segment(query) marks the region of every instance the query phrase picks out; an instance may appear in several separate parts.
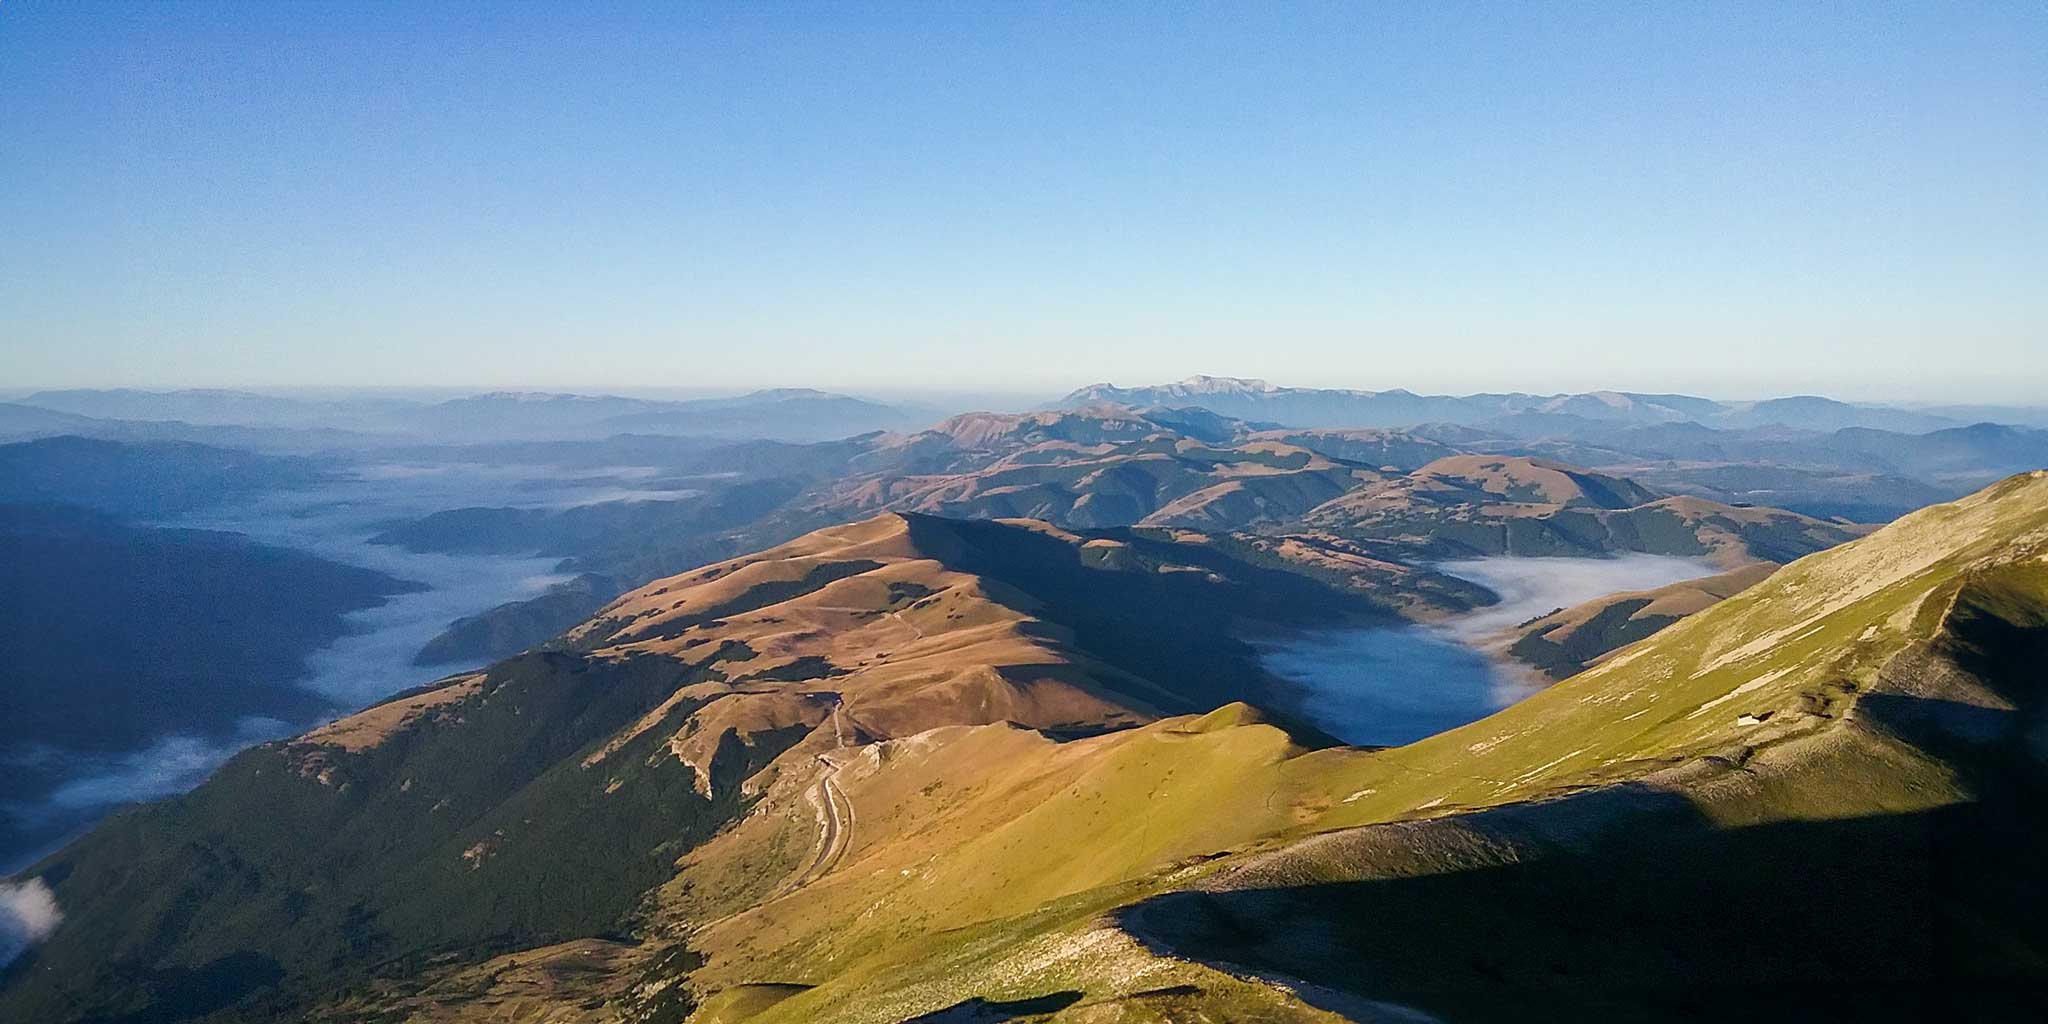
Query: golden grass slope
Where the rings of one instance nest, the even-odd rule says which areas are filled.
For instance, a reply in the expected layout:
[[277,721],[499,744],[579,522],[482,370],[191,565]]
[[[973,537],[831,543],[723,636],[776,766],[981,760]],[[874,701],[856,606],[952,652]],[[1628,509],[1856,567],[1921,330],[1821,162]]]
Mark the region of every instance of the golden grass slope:
[[1528,507],[1514,514],[1537,514],[1535,510],[1574,507],[1625,508],[1654,501],[1660,495],[1623,478],[1605,476],[1552,461],[1527,457],[1459,454],[1439,458],[1405,476],[1352,493],[1310,514],[1311,519],[1366,513],[1383,508],[1404,508],[1419,504],[1442,505],[1484,503]]
[[[1334,815],[1334,820],[1362,820],[1415,808],[1471,808],[1528,800],[1690,765],[1716,753],[1784,748],[1855,723],[1855,703],[1892,659],[1927,637],[1962,577],[1986,566],[2041,558],[2048,549],[2048,471],[2008,479],[1964,500],[1915,512],[1865,539],[1802,558],[1759,583],[1592,668],[1491,717],[1379,756],[1375,792]],[[1877,807],[1893,799],[1940,800],[1948,796],[1938,786],[1908,797],[1874,788],[1861,797]],[[1875,808],[1847,799],[1827,814]]]
[[[609,656],[655,655],[693,662],[714,658],[738,689],[754,680],[784,696],[826,693],[843,700],[847,719],[872,738],[904,735],[946,724],[1012,721],[1044,728],[1137,722],[1155,716],[1146,701],[1104,691],[1100,682],[1113,679],[1125,693],[1149,685],[1075,650],[1064,633],[1035,619],[1029,596],[953,569],[916,547],[903,516],[885,515],[851,525],[823,530],[785,545],[650,584],[615,601],[567,639]],[[831,581],[777,601],[778,590],[823,578]],[[1078,547],[1082,538],[1060,532]]]
[[[1233,528],[1290,518],[1361,483],[1382,479],[1377,469],[1334,458],[1267,436],[1207,434],[1208,441],[1182,432],[1185,425],[1160,412],[1139,412],[1114,405],[1024,414],[975,413],[953,418],[918,434],[885,438],[855,463],[853,474],[803,498],[798,513],[813,518],[870,514],[884,511],[919,512],[965,518],[1034,518],[1088,527],[1146,524]],[[1235,428],[1234,422],[1219,420],[1218,429]]]
[[1759,560],[1783,562],[1867,533],[1868,529],[1827,522],[1780,509],[1732,506],[1692,496],[1665,496],[1632,481],[1537,458],[1482,455],[1457,455],[1436,460],[1407,475],[1361,486],[1303,513],[1299,522],[1310,530],[1394,542],[1412,547],[1420,557],[1588,555],[1614,550],[1705,557],[1731,568]]

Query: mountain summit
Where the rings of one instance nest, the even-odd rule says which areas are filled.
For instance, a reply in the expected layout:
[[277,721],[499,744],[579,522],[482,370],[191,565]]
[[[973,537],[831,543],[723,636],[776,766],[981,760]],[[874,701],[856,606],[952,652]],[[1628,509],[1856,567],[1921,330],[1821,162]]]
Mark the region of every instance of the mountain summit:
[[1114,402],[1129,404],[1134,397],[1143,396],[1147,398],[1225,395],[1270,394],[1282,391],[1264,380],[1243,378],[1194,375],[1172,384],[1126,389],[1107,382],[1090,385],[1072,392],[1060,401],[1062,405]]

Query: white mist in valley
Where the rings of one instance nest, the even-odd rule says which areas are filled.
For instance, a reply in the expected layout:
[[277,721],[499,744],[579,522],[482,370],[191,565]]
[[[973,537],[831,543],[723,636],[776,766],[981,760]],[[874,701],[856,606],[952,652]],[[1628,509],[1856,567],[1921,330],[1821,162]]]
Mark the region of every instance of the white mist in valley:
[[1480,640],[1556,610],[1618,592],[1651,589],[1719,573],[1724,569],[1702,559],[1646,554],[1627,554],[1606,558],[1538,558],[1498,557],[1442,562],[1433,566],[1435,570],[1483,585],[1500,597],[1500,603],[1446,621],[1442,627],[1464,640]]
[[368,544],[367,540],[395,522],[464,507],[564,508],[615,500],[678,499],[697,492],[628,486],[657,472],[653,468],[624,466],[582,470],[532,465],[407,462],[366,464],[317,489],[273,493],[247,506],[182,520],[177,525],[239,532],[268,544],[298,549],[424,585],[423,591],[393,596],[378,606],[349,614],[350,634],[308,656],[308,673],[295,684],[335,701],[336,711],[350,711],[467,665],[415,666],[413,660],[423,646],[451,622],[508,602],[530,598],[571,576],[557,571],[558,558],[539,554],[414,553],[396,545]]
[[1542,687],[1538,675],[1483,650],[1487,642],[1527,620],[1607,594],[1658,587],[1719,572],[1720,568],[1703,560],[1666,556],[1630,554],[1611,558],[1487,558],[1439,563],[1436,570],[1484,585],[1501,597],[1497,604],[1434,624],[1313,631],[1259,644],[1261,664],[1298,688],[1295,708],[1321,729],[1348,743],[1381,747],[1413,742],[1491,714]]
[[48,794],[46,803],[52,808],[74,811],[170,796],[191,789],[234,753],[252,744],[283,737],[293,732],[289,723],[273,718],[251,716],[240,719],[230,737],[214,738],[184,735],[165,735],[141,750],[110,756],[77,758],[75,763],[83,770]]
[[[558,509],[604,501],[682,498],[694,492],[650,487],[651,467],[560,468],[551,466],[454,463],[375,462],[351,466],[316,487],[268,493],[246,502],[151,524],[242,533],[254,540],[381,572],[424,588],[346,615],[347,634],[306,656],[304,673],[275,685],[300,687],[330,701],[331,715],[344,714],[467,666],[459,665],[415,666],[421,648],[456,619],[533,596],[570,576],[557,572],[558,559],[535,552],[509,555],[418,553],[366,541],[394,523],[453,508],[488,506]],[[165,734],[139,749],[110,754],[69,751],[46,746],[0,753],[15,761],[32,760],[63,780],[39,800],[0,805],[0,812],[41,830],[76,831],[111,806],[175,795],[196,786],[235,753],[255,743],[285,737],[314,724],[244,716],[217,735]],[[16,870],[50,847],[0,851],[0,872]]]

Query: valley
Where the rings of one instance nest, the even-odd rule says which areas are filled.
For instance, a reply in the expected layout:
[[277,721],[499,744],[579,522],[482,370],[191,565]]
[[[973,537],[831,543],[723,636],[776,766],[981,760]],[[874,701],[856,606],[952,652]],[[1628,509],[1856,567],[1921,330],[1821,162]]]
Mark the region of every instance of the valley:
[[[150,729],[92,750],[13,746],[7,756],[28,766],[6,808],[15,857],[129,799],[154,797],[187,787],[246,743],[294,731],[457,671],[544,645],[635,585],[886,510],[976,519],[1026,515],[1068,527],[1201,531],[1235,556],[1312,574],[1366,596],[1375,609],[1420,622],[1491,605],[1518,620],[1593,596],[1574,591],[1523,616],[1515,602],[1493,605],[1507,585],[1433,570],[1442,558],[1545,555],[1551,565],[1626,566],[1643,551],[1733,564],[1754,558],[1781,561],[1852,536],[1859,529],[1784,513],[1662,495],[1635,482],[1523,456],[1480,456],[1397,429],[1267,428],[1204,410],[1092,405],[1022,414],[964,413],[918,431],[808,443],[644,435],[427,445],[411,440],[301,454],[261,454],[183,441],[116,441],[61,437],[0,447],[0,462],[11,467],[0,496],[84,504],[152,526],[216,530],[406,582],[373,606],[347,610],[332,634],[196,729],[188,724]],[[1530,687],[1519,671],[1469,653],[1478,636],[1373,627],[1369,634],[1333,633],[1327,657],[1297,644],[1295,674],[1355,691],[1347,643],[1401,665],[1414,656],[1465,681],[1432,693],[1420,722],[1441,725],[1473,716]],[[588,417],[609,405],[487,396],[464,408],[502,426],[512,406]],[[334,409],[285,404],[270,430],[302,431]],[[206,396],[182,399],[192,411],[227,403],[216,418],[249,414],[249,402]],[[1610,591],[1664,583],[1664,579],[1616,577]],[[1440,707],[1453,688],[1465,694],[1453,714]]]
[[330,701],[289,681],[314,671],[322,652],[348,643],[354,616],[374,614],[423,590],[413,581],[224,532],[135,526],[74,506],[0,503],[0,659],[7,667],[0,709],[0,870],[13,871],[87,826],[110,806],[177,793],[197,784],[224,758],[247,744],[291,734],[328,712]]
[[[65,923],[5,967],[0,1010],[112,1020],[471,1020],[503,1013],[620,1024],[725,1020],[899,1021],[1010,1013],[1068,1019],[1378,1019],[1416,1012],[1480,1020],[1502,1003],[1456,1004],[1419,980],[1370,987],[1261,929],[1343,935],[1346,948],[1376,948],[1320,916],[1326,882],[1333,907],[1387,892],[1348,872],[1483,882],[1500,865],[1556,855],[1556,831],[1601,836],[1644,814],[1661,842],[1785,816],[1781,801],[1843,801],[1818,774],[1772,768],[1776,741],[1709,739],[1708,721],[1885,766],[1914,808],[1977,806],[1918,756],[1838,731],[1870,683],[1769,698],[1805,661],[1676,705],[1631,706],[1693,672],[1691,625],[1765,601],[1795,618],[1815,586],[1855,607],[1904,552],[1943,552],[1911,587],[2029,550],[2038,476],[1879,527],[1662,490],[1624,476],[1389,428],[1274,428],[1204,411],[1088,407],[952,417],[922,431],[801,444],[623,437],[285,458],[274,478],[165,517],[408,580],[282,677],[303,706],[239,741],[173,755],[213,778],[189,794],[125,809],[17,877],[47,888]],[[1810,655],[1842,666],[1884,631],[1934,628],[1889,612],[1864,640]],[[1868,548],[1882,552],[1803,585],[1793,569]],[[161,481],[230,464],[202,449],[190,472],[141,450]],[[1634,1005],[1595,984],[1576,1006],[1587,1013]],[[1802,658],[1788,626],[1752,648]],[[2027,644],[2027,599],[1997,610]]]
[[[1323,577],[1242,561],[1200,538],[888,514],[644,587],[565,636],[563,652],[524,655],[291,741],[250,750],[191,796],[124,814],[40,867],[70,923],[23,958],[35,978],[75,977],[84,988],[11,981],[0,1005],[33,1015],[38,1000],[117,991],[186,1013],[460,1016],[485,1005],[591,1006],[592,1019],[669,1020],[690,1007],[748,1005],[760,1019],[902,1020],[957,1004],[1075,997],[1074,1006],[1249,1008],[1295,1020],[1383,1003],[1446,1010],[1432,988],[1361,988],[1282,940],[1300,903],[1267,877],[1348,879],[1347,870],[1481,882],[1483,865],[1544,855],[1556,827],[1595,831],[1691,806],[1695,829],[1743,829],[1783,819],[1972,807],[1996,815],[1999,786],[2034,784],[2000,752],[2018,725],[1956,735],[1889,693],[2028,702],[2017,678],[2042,607],[2034,579],[2046,479],[2036,474],[1802,561],[1569,680],[1465,727],[1380,751],[1349,748],[1241,702],[1275,703],[1256,652],[1210,624],[1222,609],[1301,629],[1335,616],[1393,614]],[[516,957],[546,984],[466,989],[432,959],[386,962],[380,948]],[[421,812],[442,823],[387,853],[303,850],[284,838],[305,831],[374,836]],[[191,986],[259,947],[262,987],[237,991]],[[201,834],[209,860],[255,868],[240,886],[148,835]],[[291,930],[309,945],[254,944],[276,921],[333,914],[331,931]],[[106,973],[181,961],[202,972],[105,989]],[[133,931],[137,911],[211,918],[204,932]],[[227,822],[250,806],[268,807],[275,834]]]
[[[553,559],[490,553],[417,554],[364,542],[392,520],[427,514],[447,503],[486,497],[549,504],[612,500],[622,480],[612,472],[565,474],[553,468],[359,461],[337,455],[274,457],[183,443],[133,445],[62,438],[0,447],[0,501],[35,501],[2,506],[4,523],[10,677],[0,736],[0,760],[11,766],[0,788],[0,866],[18,867],[116,806],[183,792],[244,746],[285,736],[485,659],[420,657],[453,620],[558,586]],[[80,579],[105,580],[93,593],[74,593]]]
[[[1496,604],[1422,623],[1299,632],[1257,641],[1262,666],[1295,685],[1282,704],[1343,742],[1366,746],[1398,746],[1473,721],[1526,697],[1549,681],[1533,674],[1527,657],[1536,651],[1498,643],[1499,634],[1561,609],[1607,595],[1716,574],[1717,566],[1703,560],[1651,555],[1627,555],[1608,558],[1491,558],[1433,563],[1435,570],[1485,587],[1500,598]],[[1617,639],[1600,653],[1625,644]]]

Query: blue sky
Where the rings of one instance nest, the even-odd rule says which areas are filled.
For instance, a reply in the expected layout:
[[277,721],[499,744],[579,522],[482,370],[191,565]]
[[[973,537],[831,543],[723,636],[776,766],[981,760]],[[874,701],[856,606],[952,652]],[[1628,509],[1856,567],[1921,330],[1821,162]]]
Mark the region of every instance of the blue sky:
[[1741,397],[1807,391],[1863,398],[2048,401],[2048,4],[1599,4],[265,5],[6,4],[0,16],[0,386],[143,385],[821,386],[1057,389],[1100,379],[1141,384],[1204,371],[1320,385],[1429,390],[1633,388]]

